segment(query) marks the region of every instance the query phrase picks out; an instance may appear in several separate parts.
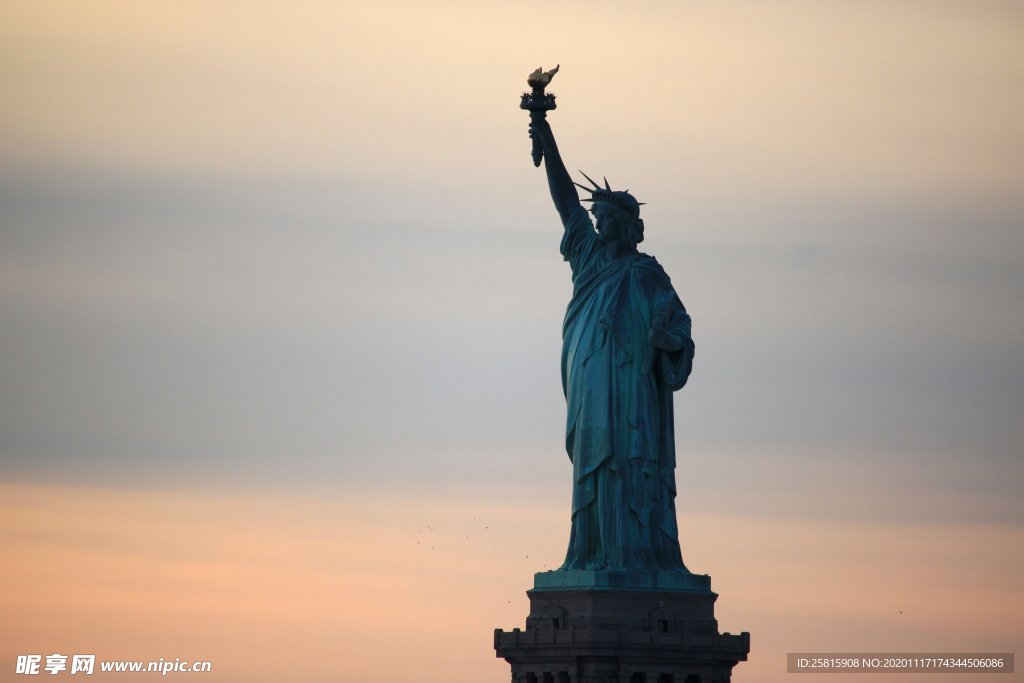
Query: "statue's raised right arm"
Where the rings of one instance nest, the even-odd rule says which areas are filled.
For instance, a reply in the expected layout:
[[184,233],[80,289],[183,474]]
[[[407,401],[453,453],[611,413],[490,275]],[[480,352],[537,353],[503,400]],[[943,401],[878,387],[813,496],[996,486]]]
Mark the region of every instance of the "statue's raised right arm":
[[560,156],[550,125],[542,114],[531,113],[530,136],[535,140],[539,139],[542,145],[545,167],[552,199],[564,225],[567,226],[571,215],[571,209],[581,205],[576,188]]

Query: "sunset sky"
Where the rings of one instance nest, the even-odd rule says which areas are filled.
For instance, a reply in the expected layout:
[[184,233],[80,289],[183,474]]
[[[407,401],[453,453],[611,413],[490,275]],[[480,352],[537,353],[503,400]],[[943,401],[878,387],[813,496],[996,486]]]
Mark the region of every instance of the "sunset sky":
[[549,116],[566,163],[646,201],[644,251],[658,257],[694,319],[695,371],[676,399],[680,540],[687,565],[712,577],[721,631],[751,631],[751,660],[736,667],[735,683],[785,681],[786,651],[1024,651],[1024,4],[1006,1],[560,2],[0,2],[0,614],[0,681],[9,679],[17,654],[96,653],[99,659],[207,659],[214,671],[171,678],[231,682],[473,683],[508,680],[508,664],[493,657],[492,629],[523,627],[533,572],[560,565],[568,538],[571,466],[563,451],[564,407],[559,375],[561,319],[572,288],[543,172],[531,166],[526,114],[517,105],[530,70],[562,64],[552,86],[560,107]]

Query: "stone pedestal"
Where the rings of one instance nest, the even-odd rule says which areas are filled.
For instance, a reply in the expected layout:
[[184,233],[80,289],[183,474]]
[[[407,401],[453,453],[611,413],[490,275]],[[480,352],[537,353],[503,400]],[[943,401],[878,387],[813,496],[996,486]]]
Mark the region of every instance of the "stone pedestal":
[[622,578],[579,572],[580,576],[558,576],[559,572],[538,573],[534,589],[529,591],[530,609],[525,630],[494,630],[494,645],[498,656],[511,663],[511,683],[729,683],[733,666],[747,659],[750,633],[720,634],[713,610],[717,594],[710,590],[710,578],[699,575],[671,579],[652,576],[646,582],[649,588],[622,588],[607,585],[624,582]]

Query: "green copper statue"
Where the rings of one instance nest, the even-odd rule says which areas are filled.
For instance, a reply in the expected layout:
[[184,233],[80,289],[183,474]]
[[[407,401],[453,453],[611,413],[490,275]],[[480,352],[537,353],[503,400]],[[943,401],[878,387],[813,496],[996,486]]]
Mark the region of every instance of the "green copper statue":
[[[636,250],[645,233],[639,203],[628,191],[612,191],[606,179],[603,188],[584,174],[593,187],[575,184],[563,164],[545,113],[554,108],[554,96],[542,92],[555,73],[538,70],[529,77],[533,92],[524,94],[522,107],[531,111],[530,135],[533,140],[535,161],[544,160],[551,195],[564,227],[560,252],[572,269],[573,294],[564,319],[561,371],[568,412],[565,443],[573,468],[572,527],[565,563],[546,580],[549,587],[561,585],[558,576],[608,574],[637,578],[648,587],[699,587],[702,583],[686,584],[681,575],[690,575],[681,558],[675,509],[673,393],[686,384],[694,354],[690,318],[662,267],[651,257]],[[582,206],[576,186],[589,192],[590,213]]]

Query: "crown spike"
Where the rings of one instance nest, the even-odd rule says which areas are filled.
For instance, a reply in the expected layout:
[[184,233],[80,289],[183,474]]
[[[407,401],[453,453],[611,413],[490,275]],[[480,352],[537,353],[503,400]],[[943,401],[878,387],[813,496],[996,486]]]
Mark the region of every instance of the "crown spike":
[[592,194],[594,191],[584,185],[577,183],[573,180],[573,184],[582,189]]
[[606,176],[604,177],[605,189],[610,192],[611,192],[611,189],[607,179]]
[[595,189],[599,190],[603,189],[598,184],[585,173],[581,170],[578,171],[589,181],[593,184]]

